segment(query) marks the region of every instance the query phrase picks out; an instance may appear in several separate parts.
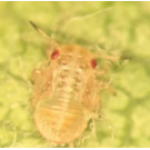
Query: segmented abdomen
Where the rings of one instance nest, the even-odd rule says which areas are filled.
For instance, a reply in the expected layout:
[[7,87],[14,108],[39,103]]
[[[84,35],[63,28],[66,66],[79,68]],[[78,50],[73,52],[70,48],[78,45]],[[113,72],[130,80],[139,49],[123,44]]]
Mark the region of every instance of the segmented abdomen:
[[[81,108],[82,108],[78,103],[71,101],[53,100],[51,98],[51,101],[47,100],[48,101],[43,101],[36,110],[35,115],[35,120],[38,128],[41,132],[42,135],[47,139],[54,142],[61,143],[66,143],[73,140],[81,135],[81,133],[85,130],[87,122],[86,123],[86,118]],[[51,102],[50,103],[50,104],[47,103]]]
[[60,70],[54,73],[53,79],[52,92],[51,90],[50,96],[45,99],[39,101],[35,112],[35,120],[38,128],[43,136],[47,139],[54,142],[61,143],[66,143],[70,141],[72,141],[76,138],[80,136],[85,129],[87,124],[86,116],[85,116],[83,107],[80,101],[79,101],[81,93],[80,88],[82,86],[82,82],[79,82],[79,81],[81,77],[76,70],[73,69],[69,70],[69,68],[61,68]]

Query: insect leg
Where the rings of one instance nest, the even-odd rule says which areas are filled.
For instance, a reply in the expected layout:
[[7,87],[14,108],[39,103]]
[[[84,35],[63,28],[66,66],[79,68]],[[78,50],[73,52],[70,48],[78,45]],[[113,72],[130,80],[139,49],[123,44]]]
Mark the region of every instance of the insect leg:
[[[34,83],[34,88],[37,92],[38,85],[37,87],[39,81],[41,81],[42,75],[42,70],[40,69],[34,69],[32,73],[32,80]],[[33,95],[32,100],[32,105],[34,108],[39,100],[37,97],[38,97],[36,93],[36,91]]]
[[41,75],[41,70],[39,69],[34,69],[32,75],[33,82],[34,81],[38,80],[38,79]]
[[109,131],[110,134],[112,139],[114,139],[114,136],[117,131],[110,120],[109,121],[107,117],[106,119],[106,116],[104,114],[104,111],[106,111],[104,108],[102,112],[103,112],[102,114],[101,112],[101,115],[99,119],[96,121],[101,122],[103,122],[100,124],[103,124],[105,128]]
[[69,149],[70,148],[74,148],[74,144],[75,143],[71,142],[69,143],[68,144]]
[[121,58],[117,55],[113,55],[115,54],[109,55],[105,53],[107,52],[103,52],[102,49],[99,48],[99,46],[94,47],[96,48],[96,57],[97,55],[99,59],[100,58],[103,60],[110,61],[110,63],[117,63],[120,59]]
[[95,129],[95,124],[92,118],[92,122],[89,124],[90,132],[89,132],[85,135],[84,135],[80,138],[78,143],[78,147],[82,147],[81,146],[85,141],[86,140],[90,138],[95,132],[96,127]]
[[116,95],[116,93],[114,89],[112,88],[110,84],[111,84],[112,80],[112,78],[107,82],[104,81],[100,83],[102,85],[100,86],[104,88],[103,89],[108,91],[110,94],[115,95]]

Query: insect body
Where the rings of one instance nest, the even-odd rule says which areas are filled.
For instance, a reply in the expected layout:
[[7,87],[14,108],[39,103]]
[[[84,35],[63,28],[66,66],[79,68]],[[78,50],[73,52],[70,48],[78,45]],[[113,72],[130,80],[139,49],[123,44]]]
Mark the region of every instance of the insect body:
[[[79,46],[75,45],[61,45],[63,46],[52,47],[48,57],[51,59],[51,64],[43,68],[34,70],[34,94],[32,102],[35,110],[34,115],[35,122],[38,129],[44,138],[50,141],[54,142],[58,144],[68,143],[81,136],[86,128],[88,123],[92,116],[91,114],[95,111],[96,107],[98,104],[98,97],[97,93],[98,89],[98,84],[95,78],[95,72],[96,62],[93,57],[91,53],[85,49]],[[37,28],[32,22],[33,26]]]

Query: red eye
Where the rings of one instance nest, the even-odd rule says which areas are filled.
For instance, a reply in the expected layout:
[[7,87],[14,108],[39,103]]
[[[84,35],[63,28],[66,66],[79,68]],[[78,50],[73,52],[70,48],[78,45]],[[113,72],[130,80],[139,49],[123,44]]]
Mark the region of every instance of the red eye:
[[91,67],[94,69],[97,65],[97,63],[95,59],[92,59],[90,63]]
[[59,56],[60,55],[59,50],[56,50],[52,52],[51,57],[52,60],[57,59]]

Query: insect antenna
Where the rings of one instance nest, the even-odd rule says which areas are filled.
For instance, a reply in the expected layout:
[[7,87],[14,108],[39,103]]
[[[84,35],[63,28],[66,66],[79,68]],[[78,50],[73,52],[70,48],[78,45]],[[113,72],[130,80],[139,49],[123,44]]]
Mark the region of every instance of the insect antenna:
[[50,48],[49,51],[46,52],[49,57],[49,54],[51,50],[52,49],[55,48],[59,47],[58,46],[57,42],[52,38],[50,37],[39,28],[36,24],[31,21],[30,20],[30,24],[34,27],[33,28],[39,32],[48,42],[49,47],[51,47],[51,49]]
[[31,21],[30,20],[30,24],[34,27],[33,28],[39,32],[43,37],[49,40],[51,40],[51,38],[39,28],[36,24]]
[[65,31],[67,28],[67,26],[68,28],[70,24],[77,21],[83,21],[84,20],[92,17],[100,14],[104,12],[110,11],[112,8],[113,7],[110,7],[100,10],[94,12],[86,15],[84,16],[78,16],[72,17],[72,15],[69,19],[68,17],[67,20],[65,24],[61,27],[61,31]]

